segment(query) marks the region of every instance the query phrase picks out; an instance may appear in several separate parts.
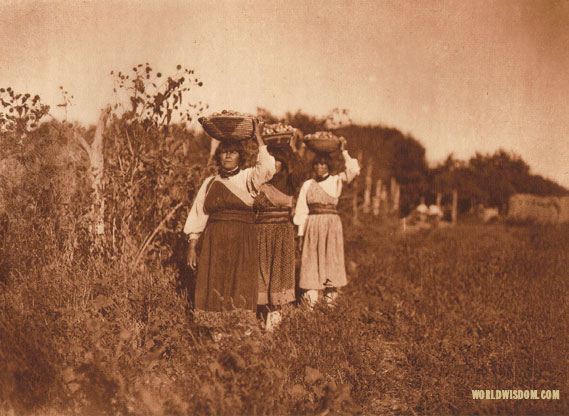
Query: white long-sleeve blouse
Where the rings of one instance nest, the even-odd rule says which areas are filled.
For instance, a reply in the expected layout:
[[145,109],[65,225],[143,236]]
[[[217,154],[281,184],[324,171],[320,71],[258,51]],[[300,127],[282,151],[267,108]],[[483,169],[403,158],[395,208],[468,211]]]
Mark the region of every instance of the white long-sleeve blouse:
[[[259,146],[258,154],[256,164],[250,168],[244,169],[226,179],[234,186],[254,197],[259,191],[261,185],[271,180],[276,170],[274,157],[268,153],[267,146]],[[204,206],[208,185],[215,177],[207,177],[201,186],[196,196],[184,226],[183,230],[185,234],[189,234],[191,240],[199,238],[207,223],[209,216],[204,210]]]
[[[318,183],[326,193],[335,198],[339,198],[342,191],[342,183],[345,182],[349,184],[360,172],[360,167],[357,159],[351,158],[346,149],[342,153],[345,161],[346,169],[338,175],[331,175]],[[304,182],[301,188],[295,210],[295,214],[293,220],[294,224],[298,226],[298,235],[303,237],[305,224],[309,214],[309,210],[306,197],[308,189],[312,182],[312,178]]]

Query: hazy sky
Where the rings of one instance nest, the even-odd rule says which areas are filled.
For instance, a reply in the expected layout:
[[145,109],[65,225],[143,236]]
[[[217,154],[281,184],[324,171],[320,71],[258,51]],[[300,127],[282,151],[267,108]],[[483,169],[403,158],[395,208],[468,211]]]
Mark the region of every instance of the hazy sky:
[[522,0],[358,1],[341,0],[125,1],[0,1],[0,86],[10,86],[21,92],[39,93],[59,116],[56,104],[62,101],[58,86],[63,85],[75,98],[67,118],[94,123],[100,109],[113,100],[111,70],[129,71],[134,64],[149,62],[153,68],[166,74],[173,73],[177,63],[194,69],[204,85],[194,97],[210,104],[212,111],[227,109],[254,112],[258,105],[278,115],[299,109],[315,115],[325,115],[334,107],[347,108],[355,122],[385,124],[411,134],[426,147],[429,162],[441,160],[453,151],[458,158],[467,159],[476,151],[491,152],[500,147],[523,156],[535,172],[569,186],[569,1]]

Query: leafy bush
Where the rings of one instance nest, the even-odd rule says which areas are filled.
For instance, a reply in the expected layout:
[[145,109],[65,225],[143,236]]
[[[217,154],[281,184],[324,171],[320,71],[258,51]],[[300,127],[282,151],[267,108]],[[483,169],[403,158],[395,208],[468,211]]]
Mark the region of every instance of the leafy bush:
[[[189,101],[187,95],[192,88],[202,86],[202,82],[196,78],[193,70],[178,65],[176,74],[167,77],[155,71],[148,65],[140,64],[133,68],[131,75],[111,72],[115,77],[117,99],[105,139],[105,178],[104,188],[106,203],[107,240],[110,253],[116,258],[123,256],[126,261],[140,260],[148,251],[156,257],[168,258],[172,255],[168,250],[185,214],[181,207],[189,207],[196,189],[204,178],[206,169],[207,149],[181,122],[185,120],[189,121],[208,107],[200,102],[194,103]],[[177,115],[178,125],[172,122]]]

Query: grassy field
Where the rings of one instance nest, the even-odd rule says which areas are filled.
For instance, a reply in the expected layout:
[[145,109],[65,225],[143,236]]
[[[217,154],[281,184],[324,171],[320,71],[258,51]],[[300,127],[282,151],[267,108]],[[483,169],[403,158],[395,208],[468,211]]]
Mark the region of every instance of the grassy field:
[[[69,259],[54,242],[10,241],[12,254],[0,275],[0,414],[131,414],[135,415],[204,414],[414,414],[569,414],[569,369],[569,227],[522,227],[467,225],[406,235],[380,225],[352,226],[346,218],[346,252],[350,281],[334,310],[319,306],[311,313],[299,307],[286,308],[281,326],[273,334],[262,333],[257,327],[228,319],[223,340],[215,343],[208,332],[193,325],[187,309],[186,283],[175,267],[150,267],[133,270],[129,264],[108,264],[90,257]],[[560,390],[560,400],[472,400],[472,389],[519,389]]]

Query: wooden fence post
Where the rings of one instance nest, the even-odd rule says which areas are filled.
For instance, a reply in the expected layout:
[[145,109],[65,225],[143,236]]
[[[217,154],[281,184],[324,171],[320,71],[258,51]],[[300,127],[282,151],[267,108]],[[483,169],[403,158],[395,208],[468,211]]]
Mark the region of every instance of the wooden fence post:
[[352,207],[353,213],[353,223],[355,224],[359,223],[358,212],[358,203],[357,182],[357,178],[353,183],[354,190],[353,195]]
[[374,196],[372,200],[372,211],[374,216],[379,216],[380,210],[380,201],[382,185],[382,180],[378,179],[376,182],[375,192]]
[[397,182],[395,185],[395,188],[393,200],[392,212],[396,214],[399,212],[400,198],[400,186]]
[[[358,202],[358,177],[356,177],[353,182],[353,200],[352,204],[353,212],[353,223],[355,224],[359,224],[359,220],[358,209],[359,211]],[[361,150],[358,155],[358,162],[361,167],[362,162],[363,154]]]
[[458,206],[458,193],[456,189],[454,189],[452,195],[452,212],[451,214],[452,224],[456,224],[457,220]]
[[[102,109],[96,128],[93,141],[90,145],[74,128],[73,133],[75,138],[88,155],[90,163],[90,172],[93,178],[91,186],[93,191],[93,201],[91,209],[92,221],[89,227],[99,240],[104,240],[105,235],[104,233],[105,199],[103,193],[103,185],[105,177],[104,167],[105,167],[103,150],[104,146],[104,131],[110,112],[110,108]],[[94,224],[94,230],[92,229]]]
[[396,183],[396,179],[393,177],[391,177],[390,180],[389,196],[390,206],[390,210],[388,211],[393,211],[393,206],[395,194]]
[[373,160],[370,159],[366,172],[365,183],[364,194],[363,211],[365,214],[369,214],[371,209],[371,196],[372,180],[373,164]]
[[384,214],[389,214],[388,195],[386,185],[383,185],[381,190],[380,197],[381,212]]

